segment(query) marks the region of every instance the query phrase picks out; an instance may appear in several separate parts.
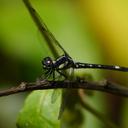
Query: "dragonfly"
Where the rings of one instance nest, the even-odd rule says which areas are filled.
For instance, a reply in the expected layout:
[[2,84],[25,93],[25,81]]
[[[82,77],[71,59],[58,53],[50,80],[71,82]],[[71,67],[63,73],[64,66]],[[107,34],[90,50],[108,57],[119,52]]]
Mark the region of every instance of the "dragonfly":
[[[55,58],[57,57],[57,59],[53,60],[50,56],[43,58],[42,63],[43,68],[45,72],[44,73],[45,79],[47,79],[52,76],[52,79],[55,80],[56,80],[56,73],[65,78],[63,79],[67,79],[68,78],[66,72],[65,74],[65,70],[72,68],[73,69],[89,69],[87,68],[94,69],[98,69],[113,70],[117,71],[128,72],[128,67],[124,67],[116,65],[105,65],[99,64],[85,63],[74,61],[67,51],[66,51],[55,37],[50,31],[44,22],[40,17],[39,15],[29,2],[24,0],[26,2],[24,2],[26,6],[27,7],[29,12],[37,26],[41,33],[44,38],[45,38],[46,42],[51,50]],[[63,53],[60,57],[59,54],[56,49],[54,45],[55,45],[61,49]]]
[[[54,60],[50,57],[45,57],[42,61],[43,68],[46,72],[45,71],[46,77],[46,78],[52,75],[54,80],[55,76],[55,72],[59,73],[60,75],[65,77],[66,79],[66,75],[62,72],[65,70],[70,68],[77,69],[85,69],[89,68],[94,69],[98,69],[113,70],[125,72],[128,72],[128,67],[124,67],[116,65],[104,65],[100,64],[84,63],[74,61],[72,58],[62,46],[52,33],[50,31],[44,22],[40,17],[38,13],[36,11],[31,5],[29,2],[25,2],[26,6],[27,6],[29,11],[37,26],[41,32],[47,43],[51,50],[52,50],[53,54],[56,58],[57,55],[59,57],[55,60]],[[58,46],[63,52],[63,55],[59,56],[55,47],[54,48],[54,44]]]

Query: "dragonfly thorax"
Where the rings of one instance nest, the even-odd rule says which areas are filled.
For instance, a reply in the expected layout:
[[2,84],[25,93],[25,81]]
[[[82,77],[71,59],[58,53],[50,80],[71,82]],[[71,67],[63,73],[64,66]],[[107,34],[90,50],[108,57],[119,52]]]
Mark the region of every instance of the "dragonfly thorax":
[[44,58],[42,62],[43,68],[45,69],[49,69],[47,70],[51,69],[58,70],[62,70],[67,69],[73,66],[74,64],[73,60],[69,57],[64,55],[61,56],[54,61],[53,62],[52,58],[48,57]]

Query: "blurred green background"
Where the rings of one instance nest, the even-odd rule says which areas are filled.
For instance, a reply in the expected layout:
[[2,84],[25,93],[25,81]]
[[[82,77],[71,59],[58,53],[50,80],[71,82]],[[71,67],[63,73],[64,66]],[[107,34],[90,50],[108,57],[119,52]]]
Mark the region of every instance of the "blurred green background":
[[[128,66],[128,14],[128,2],[125,0],[120,1],[118,0],[110,0],[106,1],[100,0],[97,1],[81,0],[32,0],[31,1],[33,5],[41,16],[51,31],[74,60],[82,62],[98,63],[105,64],[112,64],[117,65]],[[25,81],[30,82],[35,81],[37,77],[41,76],[42,70],[41,61],[43,57],[49,56],[49,50],[45,44],[30,16],[22,1],[23,0],[0,0],[0,88],[3,89],[10,87],[17,86],[20,82]],[[113,121],[119,126],[123,128],[127,128],[128,124],[127,120],[128,118],[128,99],[104,93],[97,92],[87,101],[95,108],[104,114]],[[25,99],[28,93],[22,93],[0,98],[0,128],[16,128],[15,123],[19,112],[23,105]],[[86,72],[91,74],[95,80],[101,80],[106,78],[121,84],[127,86],[128,79],[128,74],[119,72],[110,71],[92,70],[86,70]],[[88,128],[93,127],[97,128],[102,127],[101,122],[90,114],[91,113],[86,112],[86,117],[85,126]]]

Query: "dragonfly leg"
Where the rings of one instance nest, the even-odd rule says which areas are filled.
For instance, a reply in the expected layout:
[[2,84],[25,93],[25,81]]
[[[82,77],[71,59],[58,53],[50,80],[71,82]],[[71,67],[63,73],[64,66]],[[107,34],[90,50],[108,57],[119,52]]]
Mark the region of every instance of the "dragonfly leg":
[[52,72],[53,76],[53,80],[55,80],[55,71]]
[[43,73],[43,75],[41,75],[39,79],[42,80],[46,79],[47,77],[47,75],[50,70],[48,70],[48,71]]
[[67,77],[64,73],[59,70],[56,70],[58,73],[66,79],[67,79]]
[[53,71],[52,70],[52,69],[48,70],[44,73],[44,79],[48,79],[51,75]]

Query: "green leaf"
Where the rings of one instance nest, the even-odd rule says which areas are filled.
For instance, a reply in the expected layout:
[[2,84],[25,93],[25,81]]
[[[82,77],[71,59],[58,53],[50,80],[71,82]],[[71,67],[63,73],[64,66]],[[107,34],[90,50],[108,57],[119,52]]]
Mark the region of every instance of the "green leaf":
[[59,110],[60,106],[60,99],[62,98],[57,98],[56,102],[53,105],[51,102],[51,98],[53,91],[54,90],[50,90],[44,91],[40,90],[38,91],[33,91],[28,97],[25,102],[24,106],[21,111],[18,117],[17,123],[17,127],[20,128],[59,128],[60,126],[60,121],[58,119]]

